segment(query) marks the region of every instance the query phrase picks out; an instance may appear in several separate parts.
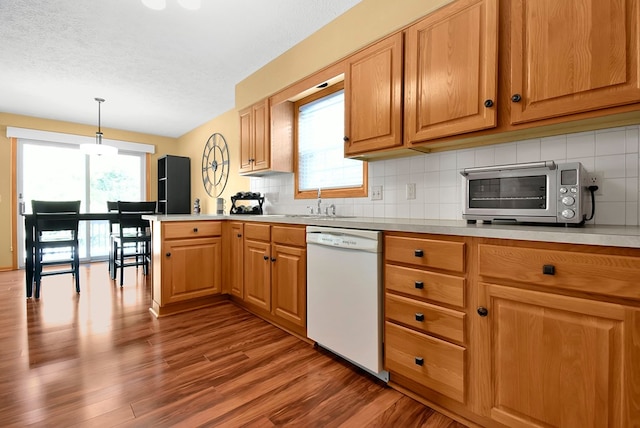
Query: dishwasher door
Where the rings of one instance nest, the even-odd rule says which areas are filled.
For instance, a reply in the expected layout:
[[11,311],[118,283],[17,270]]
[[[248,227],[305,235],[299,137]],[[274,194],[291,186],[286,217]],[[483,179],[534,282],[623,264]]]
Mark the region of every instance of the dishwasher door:
[[381,232],[309,226],[307,230],[307,335],[320,346],[346,359],[386,382],[388,378],[388,372],[384,371],[382,354],[383,342],[382,277]]

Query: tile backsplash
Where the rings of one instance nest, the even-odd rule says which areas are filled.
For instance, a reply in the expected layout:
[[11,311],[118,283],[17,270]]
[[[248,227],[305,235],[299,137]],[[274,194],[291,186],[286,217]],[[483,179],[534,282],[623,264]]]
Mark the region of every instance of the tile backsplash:
[[[605,225],[626,225],[635,226],[639,224],[639,143],[640,126],[630,126],[526,140],[482,147],[419,155],[411,157],[369,163],[369,186],[382,186],[382,201],[365,198],[323,199],[323,206],[335,203],[337,214],[371,217],[462,220],[462,178],[458,172],[467,167],[551,160],[558,162],[580,161],[589,173],[596,173],[602,178],[600,195],[596,195],[596,214],[590,223]],[[270,214],[301,213],[309,212],[308,206],[315,206],[315,200],[295,200],[293,196],[293,174],[280,174],[267,177],[251,179],[251,191],[263,193],[266,197],[265,212]],[[407,200],[406,188],[411,182],[416,185],[416,199]]]

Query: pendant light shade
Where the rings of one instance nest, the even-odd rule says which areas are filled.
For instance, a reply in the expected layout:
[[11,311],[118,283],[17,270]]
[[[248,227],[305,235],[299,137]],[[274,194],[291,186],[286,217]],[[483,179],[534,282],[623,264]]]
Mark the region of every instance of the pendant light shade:
[[111,146],[102,144],[103,137],[103,133],[101,131],[101,103],[105,101],[103,98],[94,98],[98,103],[98,130],[96,133],[96,140],[95,144],[82,144],[80,147],[81,151],[89,155],[116,155],[118,152],[118,148]]

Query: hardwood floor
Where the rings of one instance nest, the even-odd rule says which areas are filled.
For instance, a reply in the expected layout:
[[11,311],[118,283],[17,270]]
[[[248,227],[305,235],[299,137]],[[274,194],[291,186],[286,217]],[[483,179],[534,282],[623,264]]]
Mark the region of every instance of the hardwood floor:
[[81,294],[76,296],[71,275],[43,278],[41,300],[25,299],[23,271],[0,272],[0,426],[160,427],[169,426],[261,427],[280,426],[313,427],[463,427],[457,423],[388,387],[325,351],[320,351],[230,303],[158,319],[149,314],[150,291],[143,275],[131,268],[126,270],[124,289],[109,280],[106,263],[81,266]]

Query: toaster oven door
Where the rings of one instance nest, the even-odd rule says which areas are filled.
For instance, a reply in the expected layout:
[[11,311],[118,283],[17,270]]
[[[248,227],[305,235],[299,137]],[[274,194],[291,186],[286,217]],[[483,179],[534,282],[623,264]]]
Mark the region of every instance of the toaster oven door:
[[557,215],[556,210],[556,198],[554,193],[556,177],[555,170],[534,169],[475,174],[469,174],[466,178],[466,195],[464,217],[470,219],[496,220],[500,219],[520,221],[555,221]]

